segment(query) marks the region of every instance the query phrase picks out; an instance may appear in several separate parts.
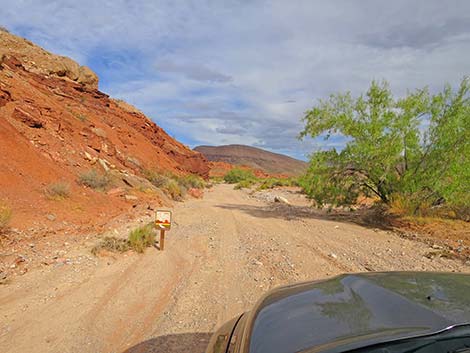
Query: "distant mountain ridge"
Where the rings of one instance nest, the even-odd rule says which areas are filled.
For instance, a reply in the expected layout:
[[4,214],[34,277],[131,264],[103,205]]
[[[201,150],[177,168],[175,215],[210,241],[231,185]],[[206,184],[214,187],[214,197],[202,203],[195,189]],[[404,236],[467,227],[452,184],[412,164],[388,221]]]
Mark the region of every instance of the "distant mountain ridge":
[[269,174],[284,174],[292,176],[300,175],[306,171],[308,165],[306,162],[281,154],[270,152],[259,148],[243,145],[231,144],[233,145],[211,146],[204,145],[195,147],[194,150],[203,154],[209,161],[224,162],[236,165],[244,165],[252,168],[261,170]]

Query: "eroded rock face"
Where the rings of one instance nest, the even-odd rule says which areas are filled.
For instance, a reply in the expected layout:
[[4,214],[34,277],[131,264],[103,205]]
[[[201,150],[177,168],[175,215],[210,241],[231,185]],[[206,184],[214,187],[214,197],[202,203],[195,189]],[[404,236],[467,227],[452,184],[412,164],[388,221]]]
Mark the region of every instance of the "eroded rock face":
[[67,57],[55,55],[35,45],[31,42],[23,38],[14,35],[5,31],[0,31],[0,56],[7,55],[15,57],[24,67],[27,71],[43,75],[50,75],[63,78],[85,85],[92,89],[98,89],[98,76],[88,67],[79,65],[78,63]]
[[[14,213],[14,219],[22,219],[15,226],[26,226],[25,219],[32,224],[44,222],[46,210],[53,209],[60,219],[72,222],[81,222],[86,225],[100,223],[100,213],[117,214],[127,209],[129,200],[119,196],[96,192],[83,188],[77,181],[82,173],[93,170],[114,175],[128,175],[127,182],[121,181],[127,187],[145,191],[147,187],[143,184],[146,171],[177,174],[181,175],[191,173],[208,178],[209,169],[207,160],[201,155],[174,139],[141,112],[129,105],[112,99],[97,89],[97,78],[92,72],[69,59],[56,56],[46,52],[25,40],[0,31],[0,201],[7,200]],[[67,183],[72,190],[69,202],[70,209],[46,199],[44,191],[47,186],[58,182]],[[141,184],[134,186],[128,181],[141,179]]]

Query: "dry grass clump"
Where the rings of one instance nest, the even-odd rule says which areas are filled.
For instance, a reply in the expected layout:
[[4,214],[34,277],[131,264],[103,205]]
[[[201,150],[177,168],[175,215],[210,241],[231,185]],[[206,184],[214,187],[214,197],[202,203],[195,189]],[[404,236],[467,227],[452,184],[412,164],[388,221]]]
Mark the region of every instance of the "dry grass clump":
[[71,192],[70,189],[70,184],[65,182],[59,182],[51,184],[46,188],[45,193],[48,198],[57,200],[64,199],[69,197]]
[[94,255],[96,255],[104,250],[112,252],[125,252],[129,250],[133,250],[139,253],[143,253],[146,248],[154,245],[155,241],[155,230],[152,222],[148,224],[137,228],[131,231],[127,239],[120,238],[114,237],[106,237],[102,239],[100,243],[94,247],[91,251]]
[[11,208],[7,205],[1,202],[0,203],[0,233],[1,233],[6,230],[10,221],[11,220],[12,212]]
[[186,188],[182,187],[177,181],[173,179],[169,179],[163,188],[166,193],[174,200],[180,201],[184,196],[186,193]]
[[93,255],[97,255],[100,251],[105,250],[113,252],[124,252],[130,250],[130,245],[128,240],[126,239],[119,238],[113,237],[105,237],[99,244],[94,247],[91,251]]
[[96,190],[103,191],[110,185],[110,178],[105,174],[101,174],[96,171],[97,170],[92,169],[92,170],[87,171],[80,174],[78,180],[79,183],[86,186]]
[[451,205],[444,203],[435,205],[430,202],[424,202],[409,195],[393,194],[389,206],[390,213],[401,216],[405,216],[419,218],[429,218],[452,219],[459,219],[465,221],[470,221],[470,206],[460,205]]
[[130,232],[128,240],[130,247],[137,252],[141,253],[144,252],[145,248],[152,246],[155,242],[155,231],[152,223],[144,226],[137,228]]
[[169,196],[174,200],[180,201],[186,194],[188,190],[193,188],[198,189],[203,189],[206,185],[205,181],[200,177],[196,175],[191,174],[184,176],[177,176],[170,174],[164,174],[154,171],[148,170],[144,172],[145,177],[156,187],[161,189]]
[[144,173],[145,178],[151,182],[155,187],[159,188],[163,188],[167,182],[169,178],[168,177],[164,175],[150,170],[145,170]]

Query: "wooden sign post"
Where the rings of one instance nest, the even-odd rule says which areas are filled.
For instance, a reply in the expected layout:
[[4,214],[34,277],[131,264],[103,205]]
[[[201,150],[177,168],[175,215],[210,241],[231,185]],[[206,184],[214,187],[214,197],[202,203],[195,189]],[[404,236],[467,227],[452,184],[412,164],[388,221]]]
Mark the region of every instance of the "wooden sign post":
[[156,226],[160,231],[160,238],[159,247],[162,252],[164,249],[164,243],[165,233],[166,231],[171,229],[171,215],[172,217],[171,211],[165,210],[157,210],[156,213],[156,218],[155,222]]

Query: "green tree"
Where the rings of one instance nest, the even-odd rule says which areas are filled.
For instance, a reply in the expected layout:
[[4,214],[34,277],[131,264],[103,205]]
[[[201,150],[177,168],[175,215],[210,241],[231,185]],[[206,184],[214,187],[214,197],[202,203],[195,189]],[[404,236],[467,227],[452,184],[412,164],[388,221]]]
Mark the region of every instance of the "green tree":
[[470,113],[469,80],[465,78],[455,92],[449,85],[439,94],[431,95],[427,88],[416,90],[399,99],[394,98],[387,82],[373,82],[365,95],[353,98],[351,94],[333,94],[326,100],[322,100],[304,115],[305,128],[299,136],[323,137],[327,140],[334,135],[346,137],[347,142],[342,150],[317,151],[311,155],[310,166],[302,181],[306,193],[321,205],[327,203],[337,205],[354,203],[359,195],[375,195],[388,204],[395,195],[404,196],[412,200],[416,211],[424,202],[433,204],[444,201],[462,207],[468,207],[469,198],[470,156]]

